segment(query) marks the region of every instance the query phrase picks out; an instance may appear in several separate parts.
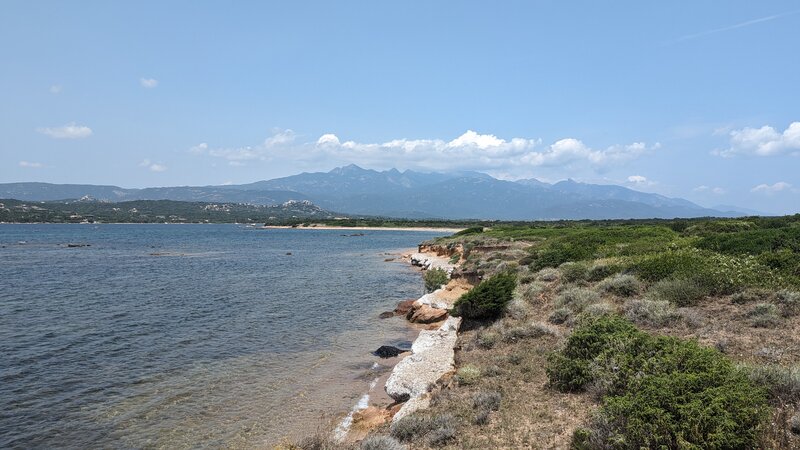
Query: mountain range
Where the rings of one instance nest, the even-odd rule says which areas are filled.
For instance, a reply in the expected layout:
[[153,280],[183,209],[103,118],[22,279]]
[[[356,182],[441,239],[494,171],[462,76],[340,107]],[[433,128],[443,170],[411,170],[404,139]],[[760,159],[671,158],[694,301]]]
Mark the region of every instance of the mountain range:
[[408,170],[402,172],[396,169],[381,171],[365,169],[352,164],[325,172],[308,173],[238,185],[210,186],[191,186],[130,189],[113,186],[39,183],[29,182],[0,184],[0,197],[29,201],[50,201],[88,197],[102,201],[167,200],[247,203],[257,205],[276,205],[291,200],[308,200],[325,209],[351,215],[415,218],[511,220],[651,218],[660,218],[749,215],[753,212],[729,207],[722,209],[705,208],[686,200],[633,190],[622,186],[590,184],[567,180],[549,184],[533,178],[515,181],[500,180],[480,172],[425,173]]

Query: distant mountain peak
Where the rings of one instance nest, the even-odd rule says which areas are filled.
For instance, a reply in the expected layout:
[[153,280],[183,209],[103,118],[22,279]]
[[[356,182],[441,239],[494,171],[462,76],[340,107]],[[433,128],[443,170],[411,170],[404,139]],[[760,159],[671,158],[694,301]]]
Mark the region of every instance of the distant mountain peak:
[[373,172],[370,170],[364,169],[359,166],[355,164],[351,164],[344,166],[334,168],[327,173],[334,174],[349,174],[367,172]]

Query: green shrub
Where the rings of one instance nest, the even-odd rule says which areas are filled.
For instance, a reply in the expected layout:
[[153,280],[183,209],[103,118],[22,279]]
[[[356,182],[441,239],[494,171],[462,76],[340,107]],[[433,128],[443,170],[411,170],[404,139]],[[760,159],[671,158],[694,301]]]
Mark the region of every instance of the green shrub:
[[484,281],[460,297],[454,304],[452,315],[473,319],[490,319],[498,317],[504,310],[506,305],[512,298],[516,283],[516,275],[509,273],[501,273]]
[[781,285],[785,282],[776,271],[760,263],[756,257],[747,255],[743,256],[726,255],[694,249],[684,249],[648,255],[634,262],[628,267],[644,280],[654,282],[670,278],[692,279],[705,288],[710,294],[729,294],[746,287],[773,287]]
[[637,324],[652,327],[663,327],[675,322],[680,316],[670,302],[661,300],[637,299],[632,299],[625,303],[624,308],[625,314],[628,319]]
[[599,412],[588,428],[578,432],[573,441],[577,448],[731,448],[753,448],[757,446],[761,426],[768,413],[765,391],[756,386],[723,355],[715,350],[699,346],[696,342],[661,336],[652,336],[636,329],[630,322],[616,316],[605,316],[585,322],[574,331],[563,350],[550,356],[547,371],[552,386],[564,391],[582,390],[598,380],[605,392]]
[[590,304],[585,307],[582,313],[582,317],[587,316],[601,316],[615,313],[616,311],[615,307],[609,303],[605,302],[599,302]]
[[752,310],[748,313],[752,326],[764,328],[771,328],[776,326],[781,322],[778,313],[778,309],[776,305],[769,303],[759,303],[754,306]]
[[572,286],[574,287],[568,287],[557,295],[554,302],[556,308],[568,308],[575,312],[581,312],[587,305],[600,301],[600,297],[598,293],[590,289]]
[[621,265],[616,264],[601,262],[597,262],[588,269],[587,277],[588,281],[592,281],[594,282],[602,280],[621,271],[622,269]]
[[567,282],[575,282],[587,280],[589,272],[587,264],[579,262],[567,262],[559,266],[559,270],[561,273],[563,279]]
[[458,263],[461,258],[461,254],[457,252],[456,252],[449,258],[449,262],[450,264],[454,264]]
[[423,278],[424,278],[425,288],[427,292],[432,292],[438,289],[444,285],[448,283],[449,277],[447,273],[444,269],[438,268],[433,268],[425,271]]
[[637,294],[642,290],[642,286],[638,279],[635,276],[627,274],[619,274],[602,280],[597,286],[599,290],[603,292],[625,297],[633,296]]
[[651,287],[647,295],[657,300],[667,301],[678,306],[691,306],[695,305],[708,294],[707,290],[696,281],[689,279],[666,279],[658,282]]
[[479,380],[481,376],[481,372],[479,368],[473,365],[467,365],[458,369],[456,372],[455,378],[460,385],[469,385],[473,384]]
[[452,235],[455,236],[464,236],[478,234],[483,233],[484,229],[484,227],[480,226],[476,226],[474,227],[470,227],[457,232]]

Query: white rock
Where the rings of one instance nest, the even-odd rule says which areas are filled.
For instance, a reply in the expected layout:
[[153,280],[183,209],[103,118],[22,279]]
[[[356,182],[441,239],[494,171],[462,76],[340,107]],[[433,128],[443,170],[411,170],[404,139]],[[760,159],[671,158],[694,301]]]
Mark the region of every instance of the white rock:
[[427,394],[411,398],[404,403],[402,407],[398,410],[392,418],[392,422],[396,422],[412,413],[422,409],[427,409],[430,405],[430,395]]
[[385,386],[386,393],[398,401],[407,400],[427,393],[442,376],[454,369],[454,349],[457,338],[457,331],[461,318],[450,317],[438,330],[423,330],[412,345],[412,354],[399,362],[394,368]]

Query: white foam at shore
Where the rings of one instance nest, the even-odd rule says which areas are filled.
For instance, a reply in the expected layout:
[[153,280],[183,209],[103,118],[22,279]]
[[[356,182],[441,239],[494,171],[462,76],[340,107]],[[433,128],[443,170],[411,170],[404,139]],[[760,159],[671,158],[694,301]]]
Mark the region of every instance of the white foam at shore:
[[379,379],[380,378],[375,378],[370,384],[368,392],[363,395],[349,413],[339,424],[334,431],[334,437],[337,441],[341,441],[345,439],[353,422],[354,414],[369,407],[369,400],[370,398],[369,393],[376,385]]

